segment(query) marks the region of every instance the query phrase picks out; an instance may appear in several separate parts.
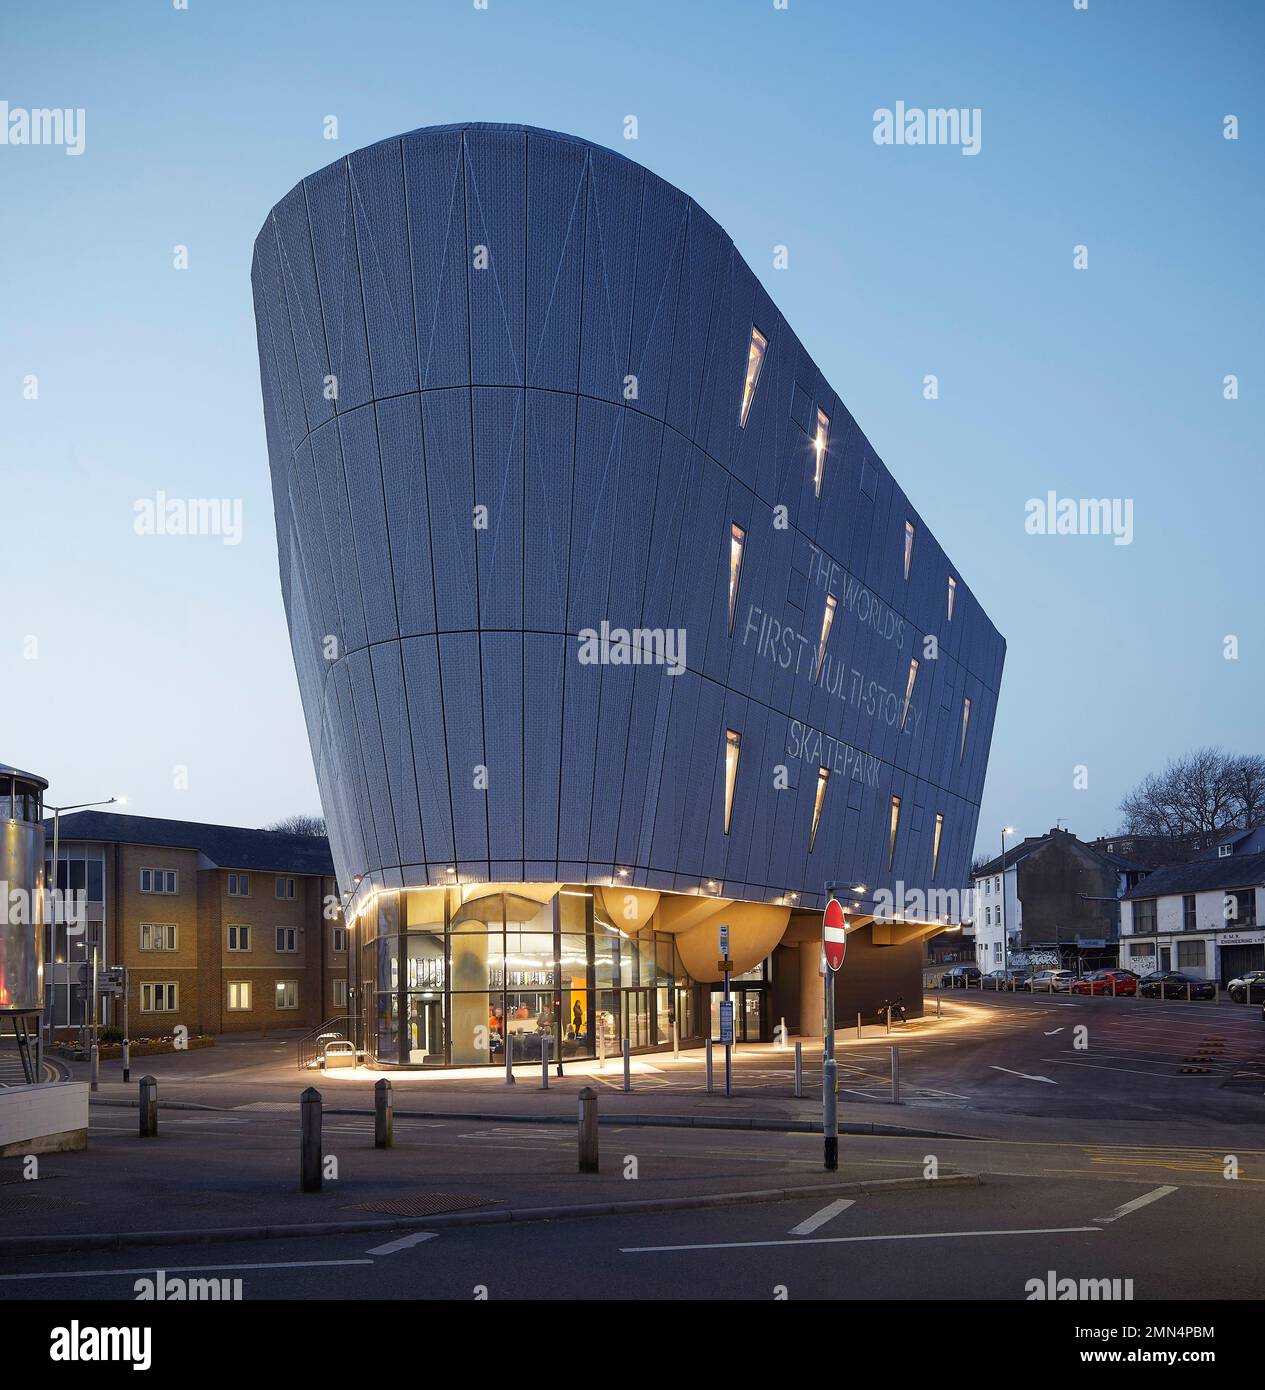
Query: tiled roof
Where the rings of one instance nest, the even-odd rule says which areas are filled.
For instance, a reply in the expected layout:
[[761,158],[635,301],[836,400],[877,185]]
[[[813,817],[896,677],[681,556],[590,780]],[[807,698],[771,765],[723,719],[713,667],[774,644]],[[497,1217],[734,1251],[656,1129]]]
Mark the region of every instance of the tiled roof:
[[1126,899],[1145,899],[1173,894],[1255,886],[1265,883],[1265,853],[1254,855],[1235,856],[1163,866],[1154,870],[1126,895]]
[[[59,831],[61,841],[92,841],[196,849],[220,868],[333,876],[334,869],[327,838],[281,832],[84,810],[61,817]],[[52,821],[46,820],[47,838],[51,841]]]

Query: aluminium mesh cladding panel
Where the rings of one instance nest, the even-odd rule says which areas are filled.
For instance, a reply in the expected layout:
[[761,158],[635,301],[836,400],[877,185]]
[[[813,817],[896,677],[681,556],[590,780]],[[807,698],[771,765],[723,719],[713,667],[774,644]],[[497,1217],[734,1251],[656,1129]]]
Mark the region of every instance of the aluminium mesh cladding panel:
[[[577,138],[525,127],[473,124],[420,130],[358,151],[305,178],[270,213],[255,244],[253,282],[282,586],[299,682],[339,879],[393,886],[462,881],[609,881],[767,901],[795,891],[801,908],[822,903],[825,880],[931,885],[966,884],[1005,650],[1001,636],[720,226],[684,194],[632,161]],[[635,651],[619,632],[642,630]]]

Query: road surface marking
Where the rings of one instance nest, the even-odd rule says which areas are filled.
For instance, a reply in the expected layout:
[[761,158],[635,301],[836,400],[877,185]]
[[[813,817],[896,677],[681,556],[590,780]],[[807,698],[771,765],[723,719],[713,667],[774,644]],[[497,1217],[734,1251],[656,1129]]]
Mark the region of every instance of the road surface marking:
[[797,1236],[807,1236],[854,1204],[854,1199],[836,1199],[791,1229],[789,1234]]
[[1044,1036],[1053,1036],[1065,1030],[1061,1025],[1060,1027],[1053,1030],[1044,1032]]
[[1113,1212],[1106,1217],[1095,1218],[1096,1222],[1103,1224],[1113,1222],[1133,1212],[1177,1191],[1178,1187],[1165,1185],[1157,1188],[1120,1206]]
[[370,1256],[379,1256],[392,1254],[430,1240],[436,1238],[437,1233],[421,1231],[408,1234],[389,1242],[371,1249],[365,1253]]
[[641,1247],[620,1247],[621,1253],[658,1253],[813,1245],[818,1244],[855,1243],[906,1240],[942,1239],[1020,1235],[1080,1233],[1100,1231],[1099,1225],[1062,1228],[1044,1228],[966,1231],[902,1234],[881,1234],[838,1237],[824,1237],[719,1243]]
[[216,1264],[193,1266],[169,1266],[156,1262],[146,1267],[121,1269],[109,1268],[80,1271],[13,1274],[0,1275],[0,1281],[23,1281],[47,1279],[68,1279],[134,1275],[153,1276],[159,1268],[166,1274],[178,1274],[214,1270],[256,1270],[327,1267],[357,1265],[370,1265],[374,1262],[367,1258],[350,1259],[260,1263]]
[[[1066,1060],[1059,1058],[1047,1058],[1041,1060],[1060,1065],[1069,1065],[1143,1076],[1153,1079],[1180,1079],[1177,1073],[1146,1072],[1133,1068],[1124,1068],[1100,1065],[1096,1063],[1087,1061],[1079,1062]],[[1170,1066],[1176,1063],[1170,1062]]]
[[1033,1075],[1024,1073],[992,1064],[991,1068],[1003,1072],[1017,1076],[1024,1079],[1042,1082],[1049,1084],[1059,1084],[1050,1078],[1038,1075]]

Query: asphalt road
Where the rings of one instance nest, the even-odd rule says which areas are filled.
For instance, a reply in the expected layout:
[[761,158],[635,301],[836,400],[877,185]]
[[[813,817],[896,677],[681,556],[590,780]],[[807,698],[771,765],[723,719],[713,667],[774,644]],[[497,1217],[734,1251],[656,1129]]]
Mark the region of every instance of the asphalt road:
[[0,1299],[131,1299],[143,1278],[241,1279],[244,1299],[693,1299],[1024,1299],[1029,1280],[1047,1278],[1132,1279],[1134,1299],[1239,1299],[1260,1294],[1261,1262],[1258,1234],[1265,1211],[1265,1193],[1257,1186],[1077,1175],[1053,1184],[1015,1177],[940,1193],[920,1190],[829,1201],[807,1200],[708,1210],[390,1234],[353,1235],[86,1254],[32,1256],[0,1276]]

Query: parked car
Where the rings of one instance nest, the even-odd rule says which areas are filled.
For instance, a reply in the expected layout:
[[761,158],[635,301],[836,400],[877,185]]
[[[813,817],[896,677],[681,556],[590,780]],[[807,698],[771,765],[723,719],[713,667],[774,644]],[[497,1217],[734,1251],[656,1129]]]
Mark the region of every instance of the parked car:
[[1213,999],[1215,988],[1213,981],[1199,979],[1177,971],[1169,970],[1152,972],[1141,979],[1138,985],[1139,993],[1146,998],[1185,999],[1189,996],[1192,1000]]
[[983,974],[978,967],[973,965],[955,965],[941,976],[940,984],[942,988],[971,987],[978,987]]
[[1024,988],[1024,982],[1030,977],[1030,972],[1023,969],[996,969],[983,976],[980,985],[982,989],[1003,991],[1018,990]]
[[1067,992],[1076,976],[1073,971],[1065,969],[1056,970],[1052,969],[1036,972],[1022,987],[1030,992],[1041,993]]
[[1244,1003],[1265,1002],[1265,970],[1251,970],[1229,981],[1226,987],[1230,999],[1236,1003]]
[[1131,972],[1108,968],[1090,972],[1082,977],[1073,981],[1069,989],[1072,994],[1117,996],[1137,996],[1138,977]]

